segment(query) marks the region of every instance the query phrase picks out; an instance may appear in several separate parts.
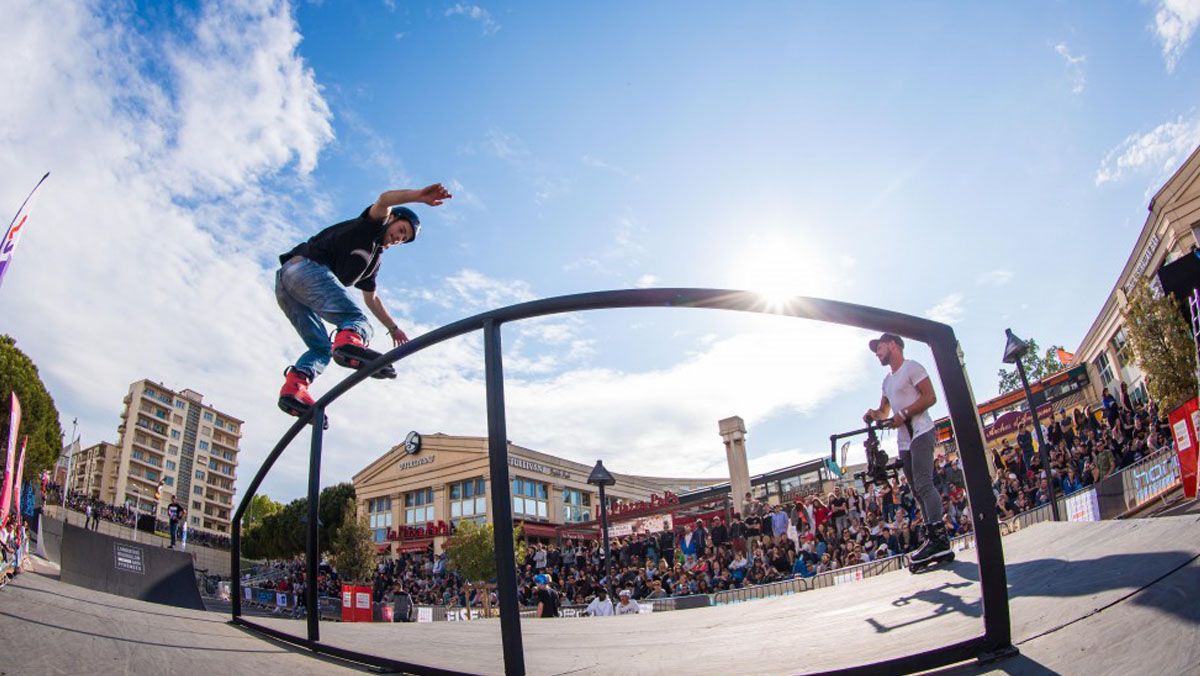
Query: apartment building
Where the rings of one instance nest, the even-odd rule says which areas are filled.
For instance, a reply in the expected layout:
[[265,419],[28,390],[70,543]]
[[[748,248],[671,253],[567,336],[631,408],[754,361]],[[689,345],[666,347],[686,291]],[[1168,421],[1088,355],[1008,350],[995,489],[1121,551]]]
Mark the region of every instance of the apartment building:
[[242,421],[205,404],[200,393],[186,389],[177,392],[147,379],[132,384],[125,399],[117,446],[119,454],[114,492],[117,504],[137,504],[140,511],[156,513],[161,520],[167,517],[166,509],[174,495],[187,510],[188,528],[229,535],[231,515],[234,509],[234,489]]
[[120,447],[109,442],[100,442],[89,447],[75,450],[70,456],[70,490],[113,504],[117,503],[116,490],[120,460]]

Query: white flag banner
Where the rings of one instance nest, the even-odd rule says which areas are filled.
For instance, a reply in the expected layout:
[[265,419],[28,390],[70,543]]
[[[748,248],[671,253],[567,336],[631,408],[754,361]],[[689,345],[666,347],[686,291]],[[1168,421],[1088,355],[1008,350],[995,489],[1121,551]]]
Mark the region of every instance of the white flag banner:
[[38,190],[48,177],[48,171],[35,186],[21,206],[8,227],[0,244],[0,284],[12,260],[15,249],[19,241],[20,236],[27,224],[31,208]]

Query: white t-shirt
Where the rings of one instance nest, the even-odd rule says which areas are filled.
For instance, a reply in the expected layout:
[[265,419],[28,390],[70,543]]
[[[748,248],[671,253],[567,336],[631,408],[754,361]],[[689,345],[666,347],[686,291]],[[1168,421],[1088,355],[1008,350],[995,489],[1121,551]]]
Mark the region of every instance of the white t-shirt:
[[621,615],[636,614],[640,612],[640,608],[639,604],[631,599],[628,604],[617,603],[615,607],[616,615]]
[[614,615],[614,611],[612,602],[606,598],[602,601],[599,597],[595,597],[587,606],[586,611],[590,616],[610,616]]
[[[894,415],[916,402],[919,398],[918,383],[929,378],[925,368],[914,360],[906,359],[896,371],[885,376],[882,386],[883,396],[887,398]],[[935,428],[927,409],[911,419],[914,436],[919,436]],[[898,450],[906,450],[910,448],[912,438],[905,426],[901,425],[897,431]]]

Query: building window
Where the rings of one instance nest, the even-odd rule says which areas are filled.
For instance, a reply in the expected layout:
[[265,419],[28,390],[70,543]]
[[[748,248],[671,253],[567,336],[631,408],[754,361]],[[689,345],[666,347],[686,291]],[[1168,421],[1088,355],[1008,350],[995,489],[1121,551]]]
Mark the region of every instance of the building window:
[[513,478],[512,483],[513,507],[514,514],[544,519],[548,518],[548,491],[547,484],[523,478]]
[[405,524],[422,524],[434,520],[433,493],[432,488],[427,488],[405,494]]
[[368,499],[369,525],[373,532],[374,540],[377,544],[386,542],[387,532],[392,525],[392,512],[391,497]]
[[564,523],[591,521],[591,494],[587,492],[569,488],[563,488],[563,519]]
[[184,409],[185,407],[185,402],[182,400],[179,400],[175,401],[175,407],[178,409]]
[[177,414],[172,416],[172,424],[183,425],[183,417]]
[[209,449],[209,443],[202,440],[198,442],[198,446],[199,450],[206,451]]
[[171,438],[174,439],[179,439],[180,437],[180,432],[177,430],[171,430]]
[[195,479],[199,480],[203,480],[205,477],[205,472],[202,470],[196,470],[195,473]]
[[164,484],[168,486],[173,486],[174,484],[174,478],[169,476],[165,476],[163,480]]
[[203,493],[203,488],[198,485],[193,487],[193,493],[195,494],[202,495]]
[[452,484],[449,488],[450,496],[450,515],[453,522],[466,517],[481,523],[486,512],[486,485],[484,479],[478,478]]
[[203,418],[205,421],[212,422],[214,419],[213,413],[210,411],[204,411]]
[[233,453],[229,451],[224,451],[222,454],[223,458],[228,461],[232,462],[234,457]]
[[1111,343],[1117,357],[1118,366],[1123,368],[1133,361],[1133,353],[1128,341],[1128,336],[1124,327],[1119,327],[1113,337]]
[[1094,363],[1100,376],[1101,383],[1103,388],[1108,389],[1114,378],[1112,367],[1105,353],[1100,353]]
[[157,472],[148,469],[145,473],[145,478],[152,481],[157,480],[158,476]]
[[199,527],[200,521],[199,517],[191,517],[191,523]]
[[141,460],[145,457],[142,451],[134,448],[131,455],[133,459]]
[[177,455],[179,451],[179,446],[173,444],[168,447],[168,453],[171,455]]

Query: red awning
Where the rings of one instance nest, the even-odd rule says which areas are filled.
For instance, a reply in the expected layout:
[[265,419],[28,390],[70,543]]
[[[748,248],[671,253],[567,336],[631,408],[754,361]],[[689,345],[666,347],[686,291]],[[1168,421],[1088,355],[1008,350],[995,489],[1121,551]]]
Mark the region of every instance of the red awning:
[[389,553],[391,548],[390,542],[383,544],[377,545],[377,553],[382,554]]
[[537,537],[543,537],[552,538],[557,536],[557,530],[555,525],[531,522],[522,522],[522,527],[523,531],[526,536]]
[[416,552],[423,551],[434,543],[432,538],[424,538],[422,539],[417,539],[400,541],[398,544],[398,552]]

